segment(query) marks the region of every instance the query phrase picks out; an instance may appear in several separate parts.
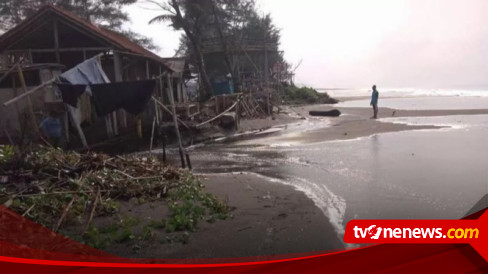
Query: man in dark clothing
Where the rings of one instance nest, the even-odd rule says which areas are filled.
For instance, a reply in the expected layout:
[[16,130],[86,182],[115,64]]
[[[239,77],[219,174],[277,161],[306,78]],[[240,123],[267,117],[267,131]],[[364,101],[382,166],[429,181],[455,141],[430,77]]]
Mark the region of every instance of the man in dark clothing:
[[373,111],[374,115],[370,118],[377,119],[378,109],[378,105],[379,93],[376,88],[376,84],[375,86],[374,84],[372,88],[373,90],[371,98],[371,103],[369,104],[373,107]]
[[41,123],[39,127],[41,128],[44,135],[49,139],[51,143],[54,147],[58,147],[61,143],[62,135],[62,128],[61,124],[60,119],[56,117],[56,113],[53,111],[51,111],[48,117],[44,119]]

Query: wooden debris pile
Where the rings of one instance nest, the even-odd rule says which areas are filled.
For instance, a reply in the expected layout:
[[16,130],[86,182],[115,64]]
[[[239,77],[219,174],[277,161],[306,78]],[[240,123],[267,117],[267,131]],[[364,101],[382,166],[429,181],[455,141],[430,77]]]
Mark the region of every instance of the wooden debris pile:
[[[164,200],[168,198],[173,203],[178,197],[171,200],[171,192],[180,193],[182,189],[187,189],[190,183],[197,186],[198,191],[202,192],[203,187],[193,175],[187,171],[164,165],[157,158],[142,156],[119,156],[111,157],[105,154],[91,152],[82,154],[74,152],[40,146],[23,152],[11,146],[0,146],[0,202],[15,211],[42,225],[57,231],[62,224],[83,225],[86,232],[95,216],[115,214],[120,206],[117,201],[139,198],[145,201]],[[220,204],[217,200],[211,197],[215,204]]]

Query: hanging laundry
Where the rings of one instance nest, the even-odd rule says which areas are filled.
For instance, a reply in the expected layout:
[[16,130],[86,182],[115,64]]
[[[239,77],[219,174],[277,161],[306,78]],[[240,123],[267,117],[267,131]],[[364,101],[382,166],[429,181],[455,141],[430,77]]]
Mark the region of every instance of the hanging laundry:
[[[94,84],[109,83],[110,81],[103,70],[100,61],[100,57],[97,55],[83,62],[63,73],[59,77],[59,82],[74,85],[86,85],[85,91],[91,96],[90,84]],[[78,105],[68,104],[68,110],[71,114],[75,123],[79,125],[84,121],[89,121],[91,118],[91,106],[90,101],[86,98],[81,102],[83,103],[81,107]]]
[[[95,56],[79,64],[73,68],[61,74],[59,77],[62,82],[74,84],[82,84],[86,85],[93,84],[109,83],[110,81],[103,70],[98,56]],[[86,91],[90,93],[89,86]]]
[[63,102],[70,105],[74,107],[78,107],[78,103],[79,99],[84,92],[85,92],[86,86],[87,85],[83,85],[61,84],[57,84],[57,87],[60,91],[62,96]]
[[93,96],[93,100],[95,105],[95,109],[98,115],[102,116],[121,108],[132,114],[136,115],[142,112],[149,101],[155,88],[156,80],[143,80],[145,81],[121,82],[106,84],[96,84],[90,86]]

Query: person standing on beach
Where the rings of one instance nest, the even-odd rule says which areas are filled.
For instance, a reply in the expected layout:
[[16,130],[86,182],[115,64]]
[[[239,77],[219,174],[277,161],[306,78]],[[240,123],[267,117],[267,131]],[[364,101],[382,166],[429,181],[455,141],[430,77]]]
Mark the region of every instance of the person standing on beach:
[[371,98],[371,102],[370,104],[373,108],[373,112],[374,114],[372,118],[375,119],[377,119],[378,109],[378,103],[379,93],[376,88],[376,84],[375,86],[374,84],[372,88],[373,90]]

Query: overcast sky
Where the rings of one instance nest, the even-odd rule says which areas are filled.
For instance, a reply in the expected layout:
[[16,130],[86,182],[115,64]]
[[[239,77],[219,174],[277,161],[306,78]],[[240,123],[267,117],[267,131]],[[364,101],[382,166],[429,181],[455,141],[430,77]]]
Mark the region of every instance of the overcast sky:
[[[488,88],[488,0],[257,0],[259,9],[264,13],[271,13],[274,22],[282,31],[281,50],[285,51],[285,57],[290,63],[297,64],[303,60],[296,72],[296,82],[317,87],[336,87],[357,88],[368,87],[374,84],[385,87],[448,88]],[[139,3],[129,8],[133,30],[152,37],[161,49],[158,53],[164,56],[172,56],[179,43],[179,34],[162,23],[148,26],[147,22],[162,11],[149,10],[152,6]]]

